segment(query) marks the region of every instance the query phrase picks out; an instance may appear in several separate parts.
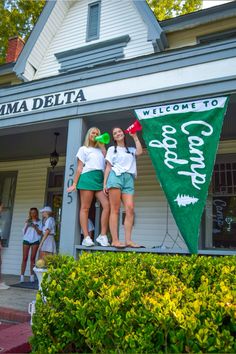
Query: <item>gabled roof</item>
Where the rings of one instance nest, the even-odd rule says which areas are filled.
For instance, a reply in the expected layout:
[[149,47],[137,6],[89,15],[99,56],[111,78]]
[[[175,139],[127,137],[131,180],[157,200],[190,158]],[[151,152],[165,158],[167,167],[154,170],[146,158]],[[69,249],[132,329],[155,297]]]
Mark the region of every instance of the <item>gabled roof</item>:
[[[70,7],[74,2],[74,0],[69,0],[62,2],[59,0],[48,0],[36,24],[33,29],[31,34],[22,51],[15,65],[14,70],[18,77],[25,79],[24,74],[28,58],[32,50],[36,44],[38,40],[40,35],[48,21],[52,12],[56,10],[56,6],[59,1],[65,6]],[[148,36],[147,40],[152,42],[155,52],[160,52],[164,50],[167,46],[167,40],[164,32],[155,17],[152,11],[148,5],[145,0],[132,0],[141,17],[143,21],[146,25],[148,30]]]
[[143,20],[146,24],[148,28],[148,40],[151,40],[155,49],[157,49],[154,51],[158,52],[163,51],[168,45],[166,37],[160,25],[152,11],[145,0],[133,0],[133,1]]
[[14,70],[19,77],[24,79],[24,75],[23,75],[26,63],[27,60],[36,42],[46,23],[48,19],[56,4],[56,0],[47,0],[47,1],[31,33],[29,38],[26,43],[14,67]]

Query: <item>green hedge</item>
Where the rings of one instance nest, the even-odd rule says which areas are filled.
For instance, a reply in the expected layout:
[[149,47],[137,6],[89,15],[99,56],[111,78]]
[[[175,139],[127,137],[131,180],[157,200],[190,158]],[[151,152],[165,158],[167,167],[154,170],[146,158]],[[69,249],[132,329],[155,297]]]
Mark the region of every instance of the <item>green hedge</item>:
[[33,336],[31,340],[33,352],[40,353],[74,352],[113,353],[236,353],[236,321],[235,288],[236,257],[220,257],[216,258],[195,256],[178,256],[128,253],[95,253],[91,254],[83,254],[78,262],[72,258],[60,256],[49,261],[49,270],[43,281],[43,292],[47,299],[45,304],[41,293],[37,294],[36,313],[33,319]]

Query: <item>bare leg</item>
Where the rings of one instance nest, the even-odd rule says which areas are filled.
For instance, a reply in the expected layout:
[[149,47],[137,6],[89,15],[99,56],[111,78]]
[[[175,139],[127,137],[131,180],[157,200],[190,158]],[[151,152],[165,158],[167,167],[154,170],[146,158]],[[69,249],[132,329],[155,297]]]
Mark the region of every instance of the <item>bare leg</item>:
[[24,275],[27,263],[29,251],[30,249],[30,245],[27,245],[23,244],[23,255],[21,267],[21,275]]
[[112,246],[119,247],[123,247],[124,245],[119,241],[118,234],[118,228],[119,212],[121,201],[121,193],[120,189],[116,188],[113,188],[109,189],[109,198],[111,211],[110,214],[109,222],[110,230],[112,237]]
[[84,237],[88,236],[89,235],[88,228],[88,218],[89,210],[91,206],[92,201],[94,196],[94,191],[84,190],[80,190],[80,200],[81,204],[80,211],[80,223],[83,233]]
[[125,234],[125,240],[127,245],[130,244],[131,240],[131,234],[133,226],[134,216],[134,200],[133,195],[129,194],[122,194],[122,198],[121,196],[124,205],[125,211],[125,220],[124,224]]
[[96,198],[98,199],[102,206],[101,223],[101,235],[105,235],[107,234],[109,219],[110,208],[108,199],[104,193],[103,191],[100,191],[95,193]]
[[35,265],[35,261],[37,252],[39,245],[34,245],[32,246],[31,247],[31,251],[30,266],[30,272],[32,276],[34,274],[33,269]]

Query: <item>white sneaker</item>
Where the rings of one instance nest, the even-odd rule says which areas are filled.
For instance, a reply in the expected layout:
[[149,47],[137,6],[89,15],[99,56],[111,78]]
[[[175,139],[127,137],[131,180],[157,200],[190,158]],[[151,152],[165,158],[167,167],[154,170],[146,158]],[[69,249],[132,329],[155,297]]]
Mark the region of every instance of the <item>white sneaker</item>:
[[92,240],[90,236],[87,236],[83,239],[82,244],[84,246],[89,247],[94,246],[94,242]]
[[9,286],[7,285],[3,282],[1,282],[0,285],[0,290],[5,290],[9,289]]
[[106,235],[99,235],[96,239],[96,240],[101,246],[106,247],[110,246],[110,243],[109,245],[108,239]]
[[34,282],[35,281],[34,276],[35,275],[30,275],[30,282]]
[[24,275],[21,275],[20,278],[20,282],[23,283],[24,281]]

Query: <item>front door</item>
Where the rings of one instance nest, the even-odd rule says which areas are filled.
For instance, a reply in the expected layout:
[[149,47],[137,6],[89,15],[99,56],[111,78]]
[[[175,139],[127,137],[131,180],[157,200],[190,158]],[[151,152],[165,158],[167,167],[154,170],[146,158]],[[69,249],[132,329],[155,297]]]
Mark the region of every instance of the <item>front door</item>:
[[52,207],[53,212],[56,223],[56,230],[55,239],[58,250],[59,245],[60,235],[61,218],[62,208],[63,191],[64,177],[64,168],[59,167],[54,169],[50,169],[48,173],[48,178],[46,194],[46,204]]

